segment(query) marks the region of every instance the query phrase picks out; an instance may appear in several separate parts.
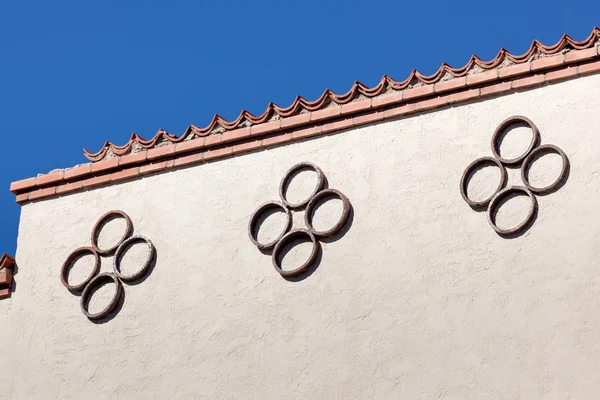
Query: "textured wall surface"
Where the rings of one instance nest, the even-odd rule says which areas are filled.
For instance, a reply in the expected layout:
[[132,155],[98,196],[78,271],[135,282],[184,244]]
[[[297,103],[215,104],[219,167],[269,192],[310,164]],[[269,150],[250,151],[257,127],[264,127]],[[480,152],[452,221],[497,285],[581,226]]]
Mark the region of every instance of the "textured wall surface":
[[[77,194],[26,205],[22,210],[18,242],[16,285],[12,298],[0,303],[0,386],[5,399],[283,399],[597,399],[600,392],[600,220],[596,215],[600,200],[600,139],[600,79],[598,75],[368,127]],[[566,184],[555,193],[538,197],[539,213],[533,226],[520,237],[502,239],[489,227],[485,214],[471,210],[460,197],[459,182],[464,168],[477,157],[490,155],[491,133],[504,118],[516,114],[526,115],[540,127],[542,142],[560,146],[570,158],[571,170]],[[345,192],[354,206],[352,225],[340,239],[324,243],[319,267],[300,281],[285,281],[272,267],[270,257],[259,252],[247,237],[247,222],[258,204],[276,198],[279,181],[290,165],[307,160],[321,166],[331,186]],[[119,313],[106,323],[93,324],[79,311],[79,299],[61,285],[59,273],[62,262],[74,248],[89,244],[90,229],[99,217],[110,209],[121,209],[131,216],[136,232],[154,240],[158,260],[151,274],[140,284],[125,287],[125,300]],[[532,169],[532,183],[551,181],[559,169],[551,156]],[[524,214],[524,202],[515,197],[499,211],[499,223],[507,224]],[[494,170],[483,169],[471,183],[484,191]],[[503,152],[519,151],[521,131],[503,141]],[[521,183],[517,170],[510,170],[509,183]],[[110,259],[103,259],[102,271],[110,269]]]

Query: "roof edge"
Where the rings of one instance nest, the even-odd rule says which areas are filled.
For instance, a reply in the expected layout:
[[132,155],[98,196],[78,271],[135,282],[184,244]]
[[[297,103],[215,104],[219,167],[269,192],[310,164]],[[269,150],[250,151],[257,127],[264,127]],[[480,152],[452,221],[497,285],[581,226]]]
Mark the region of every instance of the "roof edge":
[[495,57],[488,61],[484,61],[474,54],[463,67],[453,68],[444,62],[433,75],[424,75],[414,69],[404,81],[397,81],[387,75],[383,76],[378,84],[370,88],[357,80],[345,94],[336,94],[328,89],[317,99],[311,102],[298,95],[289,107],[283,107],[270,103],[264,112],[257,116],[243,109],[235,120],[227,121],[218,115],[214,115],[209,125],[203,128],[191,125],[179,136],[168,133],[160,128],[151,139],[146,140],[134,133],[125,145],[116,145],[108,141],[104,143],[100,150],[94,153],[84,149],[84,156],[92,162],[96,162],[170,144],[175,144],[233,130],[265,124],[295,116],[301,116],[306,113],[352,103],[367,98],[374,98],[384,95],[422,87],[443,87],[445,82],[452,87],[452,81],[457,78],[468,78],[474,74],[478,75],[482,72],[508,68],[512,66],[525,64],[535,60],[574,50],[584,50],[595,46],[600,36],[600,29],[595,26],[589,36],[580,42],[565,34],[554,45],[546,46],[535,39],[523,55],[515,55],[502,48]]
[[600,59],[599,48],[595,47],[534,60],[525,65],[518,65],[471,75],[451,81],[439,83],[431,87],[421,87],[332,107],[255,126],[242,128],[197,139],[162,146],[93,163],[90,163],[11,183],[11,190],[16,196],[16,201],[21,204],[122,182],[153,174],[230,157],[253,151],[257,151],[379,122],[392,120],[462,103],[484,100],[493,96],[505,95],[591,74],[600,73]]

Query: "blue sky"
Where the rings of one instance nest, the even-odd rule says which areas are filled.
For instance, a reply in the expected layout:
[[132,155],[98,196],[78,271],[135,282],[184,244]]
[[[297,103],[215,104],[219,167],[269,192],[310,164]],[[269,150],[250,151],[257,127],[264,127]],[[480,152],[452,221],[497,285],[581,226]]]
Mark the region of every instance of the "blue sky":
[[355,80],[374,86],[384,73],[402,81],[413,68],[430,75],[445,61],[456,68],[465,64],[473,53],[490,60],[502,46],[514,53],[524,53],[534,38],[553,45],[564,32],[581,41],[599,24],[600,2],[540,1],[465,2],[435,1],[424,2],[388,1],[226,1],[52,1],[5,0],[0,6],[0,116],[3,134],[0,203],[0,252],[15,253],[20,207],[9,190],[10,182],[87,161],[82,154],[83,147],[96,152],[106,140],[123,145],[133,131],[145,138],[152,137],[159,127],[178,135],[190,124],[206,126],[214,113],[233,120],[243,108],[260,115],[270,100],[285,107],[299,94],[313,101],[327,88],[343,94]]

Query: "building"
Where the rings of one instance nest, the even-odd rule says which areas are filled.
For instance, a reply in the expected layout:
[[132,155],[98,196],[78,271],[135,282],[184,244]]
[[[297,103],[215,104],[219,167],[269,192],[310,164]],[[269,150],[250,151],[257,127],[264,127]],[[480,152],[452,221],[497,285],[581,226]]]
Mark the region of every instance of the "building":
[[[373,89],[356,82],[347,94],[324,93],[316,102],[299,98],[286,109],[272,104],[260,117],[244,112],[233,122],[216,117],[207,128],[191,126],[179,137],[160,131],[149,141],[134,135],[122,146],[106,143],[97,153],[85,152],[90,163],[12,183],[11,188],[22,208],[11,297],[0,301],[1,391],[9,399],[144,399],[161,398],[238,399],[407,399],[428,398],[477,399],[597,398],[600,388],[600,278],[599,269],[600,220],[594,217],[600,197],[597,179],[600,169],[600,82],[599,29],[579,43],[566,36],[551,47],[534,42],[527,54],[514,55],[502,50],[490,62],[475,58],[458,70],[444,65],[431,77],[415,72],[402,82],[386,76]],[[324,186],[338,190],[308,204],[296,205]],[[309,222],[317,234],[297,233],[279,240],[281,229],[304,229]],[[290,207],[275,204],[252,218],[261,203],[289,201]],[[290,174],[280,197],[280,184],[291,168],[302,162],[311,163]],[[285,256],[279,272],[272,264],[272,251]],[[527,183],[529,189],[498,191]],[[295,234],[305,240],[290,250]],[[110,275],[116,259],[120,278]],[[479,165],[468,166],[479,157],[489,157]]]

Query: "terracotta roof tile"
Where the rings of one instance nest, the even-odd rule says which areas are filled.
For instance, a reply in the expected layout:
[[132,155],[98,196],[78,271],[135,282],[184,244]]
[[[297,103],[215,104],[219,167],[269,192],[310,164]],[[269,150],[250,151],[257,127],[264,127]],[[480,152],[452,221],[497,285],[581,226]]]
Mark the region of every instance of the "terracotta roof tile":
[[13,280],[13,270],[15,263],[14,259],[10,256],[5,253],[0,256],[0,298],[6,298],[11,297],[12,288]]
[[[562,60],[571,61],[570,57],[590,58],[594,57],[594,47],[600,36],[600,29],[596,27],[587,39],[578,42],[565,34],[555,45],[547,46],[536,40],[531,45],[528,51],[521,55],[514,55],[502,48],[492,60],[484,61],[474,54],[462,68],[453,68],[444,62],[434,74],[427,76],[414,69],[404,81],[396,81],[385,74],[376,86],[370,87],[356,81],[347,93],[337,94],[327,89],[316,101],[309,101],[298,95],[290,106],[283,107],[270,103],[262,114],[256,116],[244,109],[234,121],[228,121],[216,114],[208,126],[201,128],[191,124],[181,136],[172,135],[161,129],[150,139],[145,140],[133,132],[127,144],[119,146],[107,141],[98,152],[94,153],[84,149],[84,155],[93,163],[117,156],[121,156],[158,147],[177,143],[250,126],[252,134],[267,130],[273,125],[283,128],[297,121],[304,121],[307,117],[299,117],[304,112],[322,111],[324,116],[351,111],[359,105],[350,104],[358,98],[359,102],[370,102],[372,98],[382,95],[377,101],[373,101],[373,106],[387,104],[386,100],[389,96],[390,103],[403,99],[402,90],[410,89],[404,93],[405,98],[422,93],[433,93],[436,83],[435,92],[450,90],[468,84],[472,85],[514,75],[519,75],[529,70],[531,64],[525,64],[535,59],[535,68],[550,68],[563,62]],[[571,56],[545,58],[549,56],[561,54],[565,49],[576,50],[590,49],[590,51]],[[280,125],[280,119],[299,116]],[[337,108],[329,109],[333,103],[338,104]],[[480,73],[488,69],[490,73]]]
[[14,265],[14,259],[10,256],[8,254],[4,253],[0,258],[0,269],[12,269]]

